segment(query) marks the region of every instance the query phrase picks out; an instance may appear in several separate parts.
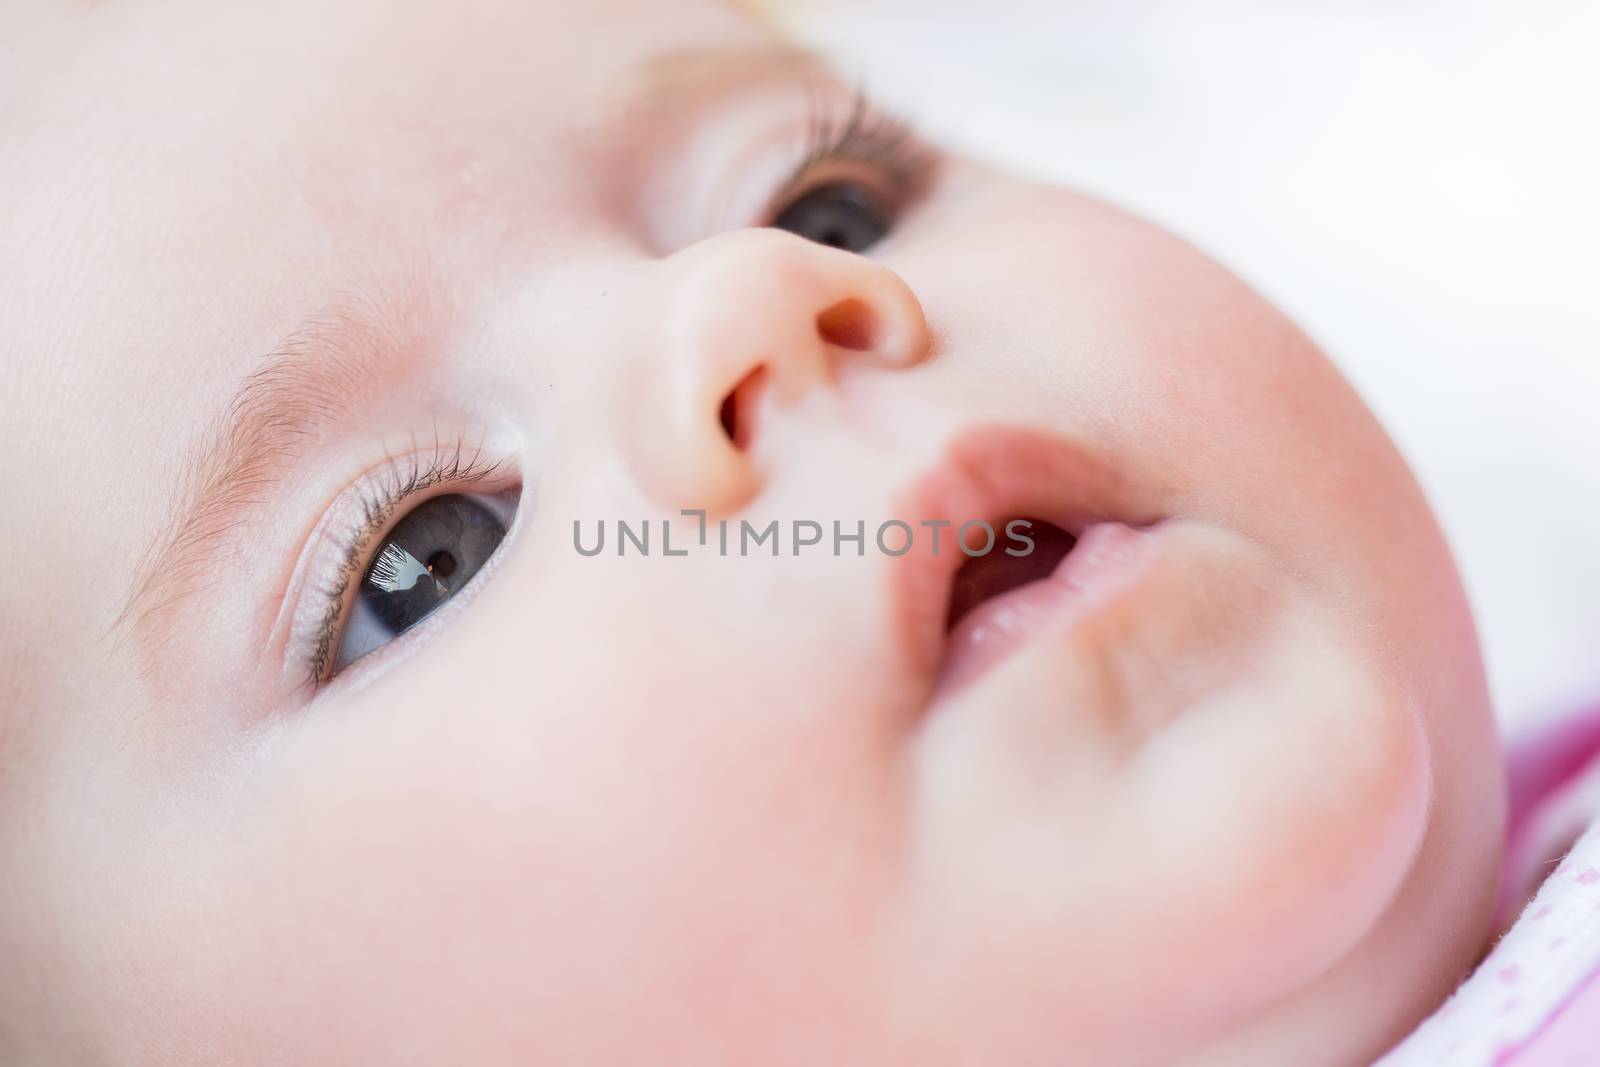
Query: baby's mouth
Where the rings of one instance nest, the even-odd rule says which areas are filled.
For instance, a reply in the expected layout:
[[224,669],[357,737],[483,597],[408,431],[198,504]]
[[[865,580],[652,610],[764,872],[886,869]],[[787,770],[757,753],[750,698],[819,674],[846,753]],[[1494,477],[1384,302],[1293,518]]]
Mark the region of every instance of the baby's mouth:
[[[1134,583],[1166,517],[1107,459],[1081,443],[1008,426],[970,429],[952,442],[940,463],[906,490],[897,502],[896,512],[946,527],[944,543],[924,541],[894,569],[893,591],[912,668],[927,674],[934,702],[972,684],[1011,656],[1044,643],[1043,656],[1060,633],[1080,628]],[[989,550],[969,557],[987,541]]]
[[1025,552],[1026,542],[1012,545],[998,541],[989,552],[966,559],[953,576],[945,624],[947,637],[970,612],[1027,585],[1047,579],[1077,543],[1077,538],[1059,526],[1038,518],[1009,520],[997,528],[1003,530],[1021,529],[1032,542],[1032,549]]

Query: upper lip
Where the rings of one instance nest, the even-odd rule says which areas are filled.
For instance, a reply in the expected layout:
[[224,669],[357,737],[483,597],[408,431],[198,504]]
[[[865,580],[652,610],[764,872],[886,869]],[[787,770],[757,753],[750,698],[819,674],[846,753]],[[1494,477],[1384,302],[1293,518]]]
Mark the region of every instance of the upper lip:
[[963,523],[982,520],[1003,537],[1005,521],[1021,517],[1043,519],[1078,537],[1093,524],[1110,521],[1149,526],[1163,517],[1139,499],[1119,469],[1089,446],[1036,430],[1001,426],[970,429],[952,440],[940,462],[909,486],[898,499],[896,513],[917,528],[921,522],[947,520],[951,525],[941,530],[937,556],[933,551],[932,531],[919,528],[913,550],[897,561],[892,580],[897,622],[914,665],[932,679],[944,660],[946,611],[954,575],[966,558],[956,542],[957,531]]

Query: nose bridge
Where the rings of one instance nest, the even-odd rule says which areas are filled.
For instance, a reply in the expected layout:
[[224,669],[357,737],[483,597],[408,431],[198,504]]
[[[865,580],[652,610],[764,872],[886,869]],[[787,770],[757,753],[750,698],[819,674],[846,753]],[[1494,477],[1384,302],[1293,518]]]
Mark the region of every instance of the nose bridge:
[[691,507],[727,511],[758,489],[761,480],[747,453],[760,395],[764,403],[782,405],[830,384],[837,361],[854,358],[887,368],[909,366],[928,353],[928,334],[922,308],[906,283],[887,267],[850,252],[825,247],[778,230],[744,230],[708,239],[661,262],[653,322],[645,322],[639,336],[648,347],[633,378],[634,399],[629,434],[639,478],[651,496],[670,508]]

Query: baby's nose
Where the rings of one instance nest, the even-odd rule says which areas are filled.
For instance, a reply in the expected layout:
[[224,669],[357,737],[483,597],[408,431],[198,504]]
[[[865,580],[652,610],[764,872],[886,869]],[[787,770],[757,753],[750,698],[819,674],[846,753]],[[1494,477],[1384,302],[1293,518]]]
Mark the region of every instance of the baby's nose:
[[844,360],[863,360],[886,369],[910,366],[925,358],[931,345],[923,308],[907,284],[889,268],[856,254],[816,244],[775,229],[749,229],[720,235],[687,248],[661,264],[669,274],[655,341],[657,360],[643,360],[644,371],[634,385],[634,415],[630,429],[632,457],[646,491],[669,508],[703,508],[712,514],[736,508],[759,488],[761,478],[748,452],[762,432],[762,411],[796,401],[817,388],[831,388],[837,366]]

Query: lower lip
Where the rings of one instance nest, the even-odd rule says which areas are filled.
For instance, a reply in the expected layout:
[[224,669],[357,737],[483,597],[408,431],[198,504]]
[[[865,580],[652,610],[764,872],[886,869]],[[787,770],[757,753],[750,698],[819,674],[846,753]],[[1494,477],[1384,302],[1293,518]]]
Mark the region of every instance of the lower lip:
[[1048,577],[1013,589],[970,610],[947,637],[939,690],[948,691],[968,685],[1041,636],[1083,620],[1120,597],[1135,585],[1158,541],[1156,531],[1108,521],[1090,526]]

